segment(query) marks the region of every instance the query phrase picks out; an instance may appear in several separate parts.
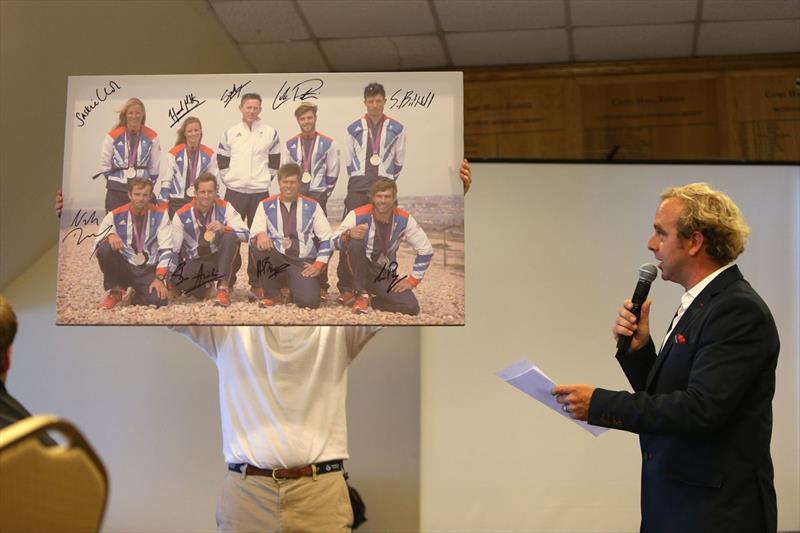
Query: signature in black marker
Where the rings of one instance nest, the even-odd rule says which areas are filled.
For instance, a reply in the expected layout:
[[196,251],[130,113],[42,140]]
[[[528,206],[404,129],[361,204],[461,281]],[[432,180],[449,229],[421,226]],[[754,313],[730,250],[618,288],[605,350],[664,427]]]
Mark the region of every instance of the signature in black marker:
[[[74,233],[77,235],[77,245],[80,245],[84,241],[90,238],[103,238],[107,236],[114,226],[108,225],[102,232],[98,233],[90,233],[84,236],[84,231],[83,227],[74,227],[68,232],[63,237],[61,243],[65,242],[68,237]],[[90,255],[90,259],[93,256],[96,250],[96,247],[94,247]]]
[[289,268],[290,264],[286,263],[277,267],[272,264],[269,257],[265,258],[257,262],[257,277],[261,277],[263,275],[268,275],[269,278],[274,278],[281,272],[288,268]]
[[392,292],[392,289],[400,282],[408,277],[407,275],[401,277],[397,274],[398,264],[395,260],[389,263],[384,264],[380,272],[374,281],[376,283],[387,280],[391,280],[387,288],[387,293]]
[[307,99],[319,99],[319,91],[322,87],[324,83],[322,79],[313,78],[296,84],[292,86],[288,86],[288,82],[284,82],[273,100],[272,109],[276,110],[282,105],[290,100],[293,101],[299,100],[303,101]]
[[408,107],[418,107],[429,108],[434,100],[435,94],[430,91],[424,95],[412,90],[403,91],[403,89],[399,89],[390,96],[390,109],[400,109]]
[[[205,286],[207,284],[224,278],[227,276],[218,273],[216,267],[212,268],[210,273],[206,274],[202,262],[197,273],[191,277],[187,277],[183,276],[183,270],[186,266],[186,262],[181,262],[176,268],[171,277],[174,285],[178,287],[182,292],[188,293]],[[184,286],[180,286],[186,282],[193,282],[195,283],[188,289]]]
[[205,103],[206,100],[200,101],[191,93],[184,95],[183,100],[179,102],[176,110],[174,106],[168,111],[168,115],[172,122],[170,127],[174,127],[181,119],[194,109]]
[[224,102],[224,108],[226,108],[231,101],[235,98],[240,95],[242,88],[253,82],[250,80],[238,86],[234,83],[232,88],[224,90],[220,100]]
[[78,127],[84,127],[86,120],[93,109],[106,100],[111,95],[122,87],[115,81],[111,80],[106,86],[102,88],[102,93],[100,88],[95,89],[95,97],[91,99],[88,105],[84,106],[83,110],[75,113],[76,118],[79,122]]
[[86,226],[90,224],[100,224],[100,220],[97,215],[97,212],[95,211],[90,212],[79,209],[72,221],[70,225],[72,227],[79,227]]

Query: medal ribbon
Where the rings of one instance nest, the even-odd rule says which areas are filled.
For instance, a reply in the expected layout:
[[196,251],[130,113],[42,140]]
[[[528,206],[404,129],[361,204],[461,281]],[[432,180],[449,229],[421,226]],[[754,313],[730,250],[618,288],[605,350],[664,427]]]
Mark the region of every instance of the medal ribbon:
[[385,116],[384,114],[376,125],[373,127],[371,119],[367,116],[367,122],[369,134],[371,149],[373,155],[380,155],[380,139]]
[[194,210],[196,219],[200,227],[197,235],[198,253],[201,257],[211,253],[211,243],[205,240],[205,232],[207,231],[207,227],[211,220],[213,212],[213,205],[206,214],[202,214],[195,205]]
[[375,246],[379,252],[379,259],[381,255],[385,256],[388,262],[388,255],[390,238],[391,228],[393,217],[386,223],[379,222],[375,220],[376,225],[375,232]]
[[[297,223],[296,219],[297,203],[298,203],[296,199],[291,205],[291,209],[287,209],[283,201],[279,201],[280,205],[281,213],[283,224],[283,232],[285,237],[289,237],[292,242],[290,249],[295,249],[295,242],[298,242],[297,251],[294,255],[299,255],[299,239],[297,235]],[[288,256],[289,249],[283,250]]]
[[141,216],[131,213],[133,221],[133,227],[135,250],[138,253],[143,252],[144,248],[146,224],[146,214]]
[[317,138],[315,134],[315,137],[308,141],[302,136],[301,140],[302,162],[303,170],[309,173],[311,172],[311,167],[313,151]]
[[187,189],[193,185],[196,178],[197,166],[199,158],[199,150],[192,150],[187,147],[187,154],[186,158],[187,166],[187,176],[186,185]]
[[126,132],[126,137],[128,141],[128,166],[134,168],[136,167],[138,156],[138,149],[140,134],[135,134]]

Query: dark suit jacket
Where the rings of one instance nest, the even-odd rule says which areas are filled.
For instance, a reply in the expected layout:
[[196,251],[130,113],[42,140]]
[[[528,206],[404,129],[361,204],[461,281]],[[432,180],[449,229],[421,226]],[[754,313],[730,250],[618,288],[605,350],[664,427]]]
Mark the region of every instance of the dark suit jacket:
[[719,274],[695,299],[681,318],[658,356],[652,341],[637,352],[616,355],[635,392],[631,393],[596,389],[590,403],[588,423],[639,433],[642,456],[641,512],[643,532],[708,533],[718,532],[735,533],[776,532],[777,515],[770,447],[772,424],[771,403],[775,388],[775,371],[779,349],[778,333],[768,307],[744,279],[737,266],[733,266]]

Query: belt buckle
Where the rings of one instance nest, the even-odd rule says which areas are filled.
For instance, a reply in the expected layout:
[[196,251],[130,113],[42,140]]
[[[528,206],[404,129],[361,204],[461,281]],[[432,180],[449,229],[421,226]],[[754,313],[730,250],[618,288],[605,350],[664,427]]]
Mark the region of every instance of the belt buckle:
[[271,477],[277,482],[281,481],[282,480],[288,479],[289,478],[283,477],[278,477],[276,474],[276,472],[280,469],[272,469],[271,473]]

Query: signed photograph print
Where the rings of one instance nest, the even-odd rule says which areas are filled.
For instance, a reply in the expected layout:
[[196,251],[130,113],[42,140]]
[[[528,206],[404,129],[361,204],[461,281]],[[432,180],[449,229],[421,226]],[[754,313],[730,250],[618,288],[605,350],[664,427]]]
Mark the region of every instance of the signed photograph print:
[[458,173],[463,159],[463,85],[461,73],[388,73],[250,74],[69,77],[68,86],[57,292],[57,324],[230,325],[259,324],[311,325],[358,324],[415,325],[463,325],[465,321],[465,249],[463,187]]

